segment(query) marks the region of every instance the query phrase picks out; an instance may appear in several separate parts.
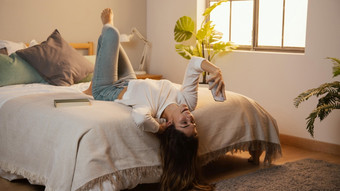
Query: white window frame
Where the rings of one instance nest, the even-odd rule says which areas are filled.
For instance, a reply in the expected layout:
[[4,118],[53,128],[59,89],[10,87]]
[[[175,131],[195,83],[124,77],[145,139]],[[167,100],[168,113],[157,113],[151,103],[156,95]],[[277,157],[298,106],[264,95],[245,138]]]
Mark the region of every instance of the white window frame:
[[[281,46],[259,46],[258,43],[258,37],[259,7],[259,0],[252,0],[254,1],[253,12],[253,24],[252,29],[253,27],[252,34],[252,44],[250,45],[241,45],[237,48],[240,50],[261,51],[281,52],[285,52],[304,53],[305,51],[305,47],[293,47],[283,46],[284,42],[284,32],[285,12],[285,1],[287,0],[283,0],[283,12],[282,29]],[[232,10],[230,11],[229,24],[229,36],[228,38],[230,42],[231,40],[231,18]],[[208,7],[210,6],[210,2],[217,2],[220,0],[206,0],[206,6]],[[244,1],[242,0],[229,0],[231,6],[233,1]],[[224,31],[219,31],[222,32]]]

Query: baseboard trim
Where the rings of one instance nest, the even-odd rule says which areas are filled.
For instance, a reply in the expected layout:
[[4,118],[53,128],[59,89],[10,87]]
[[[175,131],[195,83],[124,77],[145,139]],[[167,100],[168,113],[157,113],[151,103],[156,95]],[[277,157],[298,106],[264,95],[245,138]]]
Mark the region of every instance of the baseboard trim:
[[290,145],[288,146],[293,146],[304,149],[318,152],[322,152],[330,154],[339,155],[340,157],[340,145],[333,144],[329,143],[322,142],[314,140],[297,137],[283,134],[280,134],[280,140],[281,144]]

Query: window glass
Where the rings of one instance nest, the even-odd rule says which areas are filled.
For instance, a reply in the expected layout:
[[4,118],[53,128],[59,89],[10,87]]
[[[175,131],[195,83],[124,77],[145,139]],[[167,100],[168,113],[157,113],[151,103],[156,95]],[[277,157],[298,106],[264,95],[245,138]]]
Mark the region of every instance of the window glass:
[[[230,41],[229,36],[230,10],[230,2],[226,2],[217,7],[211,12],[210,16],[210,20],[213,21],[214,26],[215,24],[215,29],[218,31],[223,33],[223,37],[221,40],[225,42]],[[210,6],[211,5],[217,2],[210,2]]]
[[244,45],[251,45],[252,43],[252,38],[253,16],[253,0],[243,0],[239,1],[232,1],[231,11],[231,41],[237,43],[235,44]]
[[286,0],[285,3],[285,14],[284,35],[284,41],[283,45],[289,47],[305,47],[306,32],[307,14],[307,6],[308,0]]
[[282,35],[283,7],[283,0],[259,0],[259,11],[258,32],[258,45],[261,46],[281,46]]
[[[227,2],[223,3],[212,11],[209,19],[212,20],[216,30],[223,33],[222,41],[231,41],[239,45],[241,45],[240,48],[253,50],[263,50],[303,52],[305,47],[306,39],[307,11],[308,0],[230,0]],[[206,0],[212,5],[219,0]]]

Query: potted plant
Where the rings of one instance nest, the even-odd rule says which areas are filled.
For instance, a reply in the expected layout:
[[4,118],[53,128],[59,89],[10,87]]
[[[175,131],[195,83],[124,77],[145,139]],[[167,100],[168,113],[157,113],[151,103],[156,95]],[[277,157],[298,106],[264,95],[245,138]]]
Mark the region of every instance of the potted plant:
[[[314,122],[316,118],[319,118],[321,122],[324,119],[335,109],[340,109],[340,81],[335,81],[330,83],[325,83],[316,88],[310,89],[298,95],[294,100],[294,104],[297,108],[303,101],[309,100],[308,99],[313,96],[319,97],[317,106],[309,115],[306,119],[307,121],[307,126],[306,128],[312,137],[314,136]],[[336,58],[332,58],[328,57],[334,64],[333,69],[333,77],[339,76],[340,72],[340,60]]]
[[[205,58],[210,61],[218,54],[224,52],[230,52],[238,47],[233,42],[225,42],[221,41],[223,34],[215,30],[215,26],[212,22],[208,20],[210,14],[215,8],[228,0],[220,0],[220,1],[209,7],[205,9],[203,14],[204,18],[202,22],[199,30],[195,33],[195,24],[192,18],[188,16],[183,16],[177,20],[174,30],[174,38],[177,43],[179,43],[175,45],[176,50],[180,55],[186,59],[190,59],[192,56],[196,56]],[[195,45],[186,44],[182,44],[182,42],[190,40],[193,36],[195,39]],[[206,83],[206,74],[207,73],[203,72],[203,83]]]

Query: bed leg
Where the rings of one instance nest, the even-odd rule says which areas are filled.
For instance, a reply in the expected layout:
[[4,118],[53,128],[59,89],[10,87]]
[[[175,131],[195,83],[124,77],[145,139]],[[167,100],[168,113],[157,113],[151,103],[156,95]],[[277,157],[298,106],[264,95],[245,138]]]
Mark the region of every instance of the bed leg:
[[261,150],[249,150],[249,152],[251,156],[248,160],[248,162],[249,162],[255,165],[259,165],[260,161],[260,159],[259,159],[263,151]]

